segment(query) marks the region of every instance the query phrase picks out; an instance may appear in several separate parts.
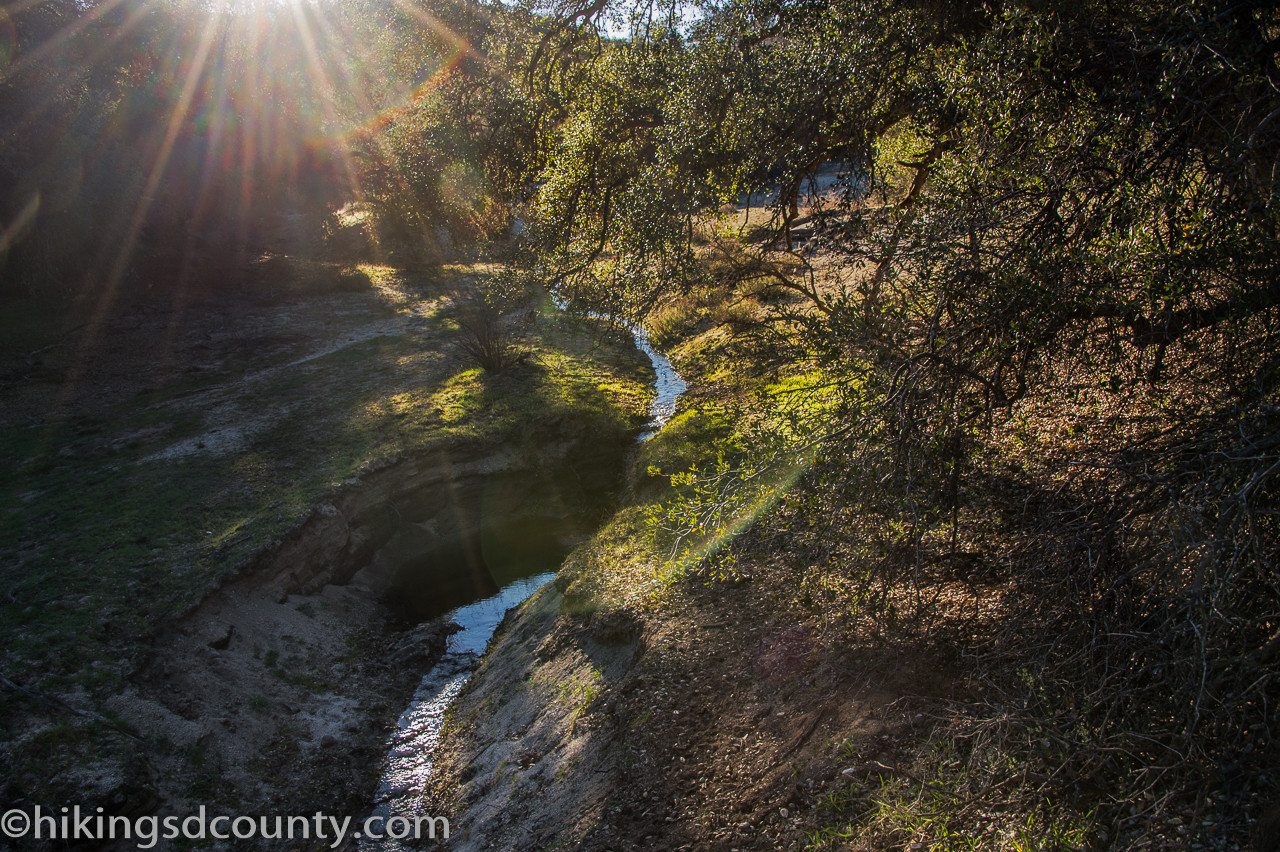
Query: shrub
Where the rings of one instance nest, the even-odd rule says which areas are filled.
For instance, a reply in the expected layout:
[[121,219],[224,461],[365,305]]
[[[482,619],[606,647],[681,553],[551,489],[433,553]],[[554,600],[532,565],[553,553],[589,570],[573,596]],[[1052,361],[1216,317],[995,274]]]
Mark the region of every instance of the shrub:
[[515,344],[521,332],[520,326],[528,321],[531,315],[529,310],[534,291],[530,281],[508,271],[503,271],[478,281],[467,291],[455,291],[456,319],[460,328],[458,344],[463,352],[487,373],[498,373],[518,360]]

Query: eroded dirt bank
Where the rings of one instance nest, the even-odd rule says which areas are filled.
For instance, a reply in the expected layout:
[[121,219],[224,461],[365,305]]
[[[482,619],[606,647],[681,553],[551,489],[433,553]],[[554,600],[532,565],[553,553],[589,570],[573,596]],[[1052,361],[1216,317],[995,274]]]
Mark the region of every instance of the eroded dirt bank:
[[389,729],[422,675],[443,652],[449,628],[437,621],[406,629],[405,613],[386,605],[388,593],[437,604],[437,615],[456,603],[456,596],[483,594],[502,564],[489,552],[506,531],[532,526],[554,531],[565,549],[599,520],[617,483],[625,434],[607,441],[564,423],[557,440],[519,453],[460,441],[396,461],[348,483],[280,541],[243,566],[242,575],[156,637],[152,658],[109,707],[120,719],[163,744],[151,757],[155,792],[161,812],[183,814],[200,804],[277,808],[295,814],[317,809],[362,816],[378,774]]
[[12,474],[0,495],[3,642],[0,646],[0,786],[7,808],[102,807],[112,815],[182,814],[202,804],[217,813],[368,813],[391,726],[423,673],[444,648],[445,628],[410,628],[505,580],[496,567],[536,546],[562,553],[610,512],[624,453],[644,419],[645,388],[653,373],[623,331],[546,311],[526,329],[521,363],[495,377],[482,374],[457,351],[447,280],[488,273],[469,267],[427,278],[376,267],[374,288],[360,293],[298,293],[276,302],[187,311],[138,305],[37,355],[46,366],[65,354],[56,372],[5,372],[0,433]]

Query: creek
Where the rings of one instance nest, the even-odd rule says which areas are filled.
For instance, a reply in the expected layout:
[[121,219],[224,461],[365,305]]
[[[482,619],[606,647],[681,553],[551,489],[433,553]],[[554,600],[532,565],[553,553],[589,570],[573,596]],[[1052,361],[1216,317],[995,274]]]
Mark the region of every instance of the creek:
[[[460,628],[450,637],[447,652],[422,680],[388,740],[386,760],[371,815],[387,820],[399,816],[412,821],[431,774],[431,755],[437,743],[445,711],[464,686],[500,621],[510,608],[520,605],[552,578],[572,545],[566,530],[554,526],[504,523],[499,517],[486,525],[480,533],[456,544],[450,551],[435,556],[429,582],[398,582],[392,591],[391,606],[415,621],[437,617]],[[648,357],[655,371],[654,396],[647,422],[635,440],[638,444],[656,435],[675,412],[676,402],[687,387],[667,357],[653,347],[644,329],[637,324],[615,318],[631,332],[636,347]],[[359,848],[371,852],[398,852],[411,848],[396,840],[361,838]],[[442,600],[453,609],[441,613]]]

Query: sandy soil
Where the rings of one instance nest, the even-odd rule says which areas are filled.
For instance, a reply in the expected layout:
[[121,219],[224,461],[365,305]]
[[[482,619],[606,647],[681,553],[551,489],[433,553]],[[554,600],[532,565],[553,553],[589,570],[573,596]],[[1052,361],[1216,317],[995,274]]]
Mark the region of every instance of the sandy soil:
[[[444,652],[449,626],[432,622],[413,630],[396,630],[369,579],[359,576],[348,585],[329,585],[313,595],[282,595],[264,578],[250,578],[218,590],[193,614],[170,626],[156,638],[154,658],[129,689],[112,700],[110,710],[166,747],[152,755],[162,813],[191,814],[199,804],[253,802],[255,806],[290,813],[310,813],[317,809],[363,817],[372,804],[370,798],[395,720],[420,678]],[[218,786],[210,797],[209,782]]]

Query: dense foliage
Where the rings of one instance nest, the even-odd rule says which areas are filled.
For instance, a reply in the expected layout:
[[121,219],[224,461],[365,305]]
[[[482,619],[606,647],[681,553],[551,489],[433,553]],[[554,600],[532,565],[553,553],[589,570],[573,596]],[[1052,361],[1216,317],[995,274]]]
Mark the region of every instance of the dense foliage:
[[[791,293],[758,319],[755,355],[776,368],[810,362],[841,376],[847,403],[827,448],[821,503],[840,505],[851,547],[843,568],[814,587],[851,582],[879,625],[905,618],[921,636],[946,628],[993,679],[982,681],[1028,709],[1023,731],[1042,736],[1053,779],[1019,786],[1024,803],[1071,800],[1103,828],[1095,837],[1126,844],[1171,814],[1216,812],[1196,829],[1204,841],[1230,843],[1266,784],[1266,709],[1275,703],[1280,590],[1277,580],[1277,344],[1280,200],[1275,172],[1280,146],[1280,17],[1272,4],[1135,2],[950,4],[889,0],[805,3],[748,1],[719,4],[682,30],[650,26],[592,60],[540,172],[533,246],[556,286],[584,301],[639,314],[710,283],[753,293],[763,282]],[[920,603],[927,579],[1009,583],[1000,619],[957,619]],[[772,218],[730,240],[705,238],[708,221],[725,231],[742,219],[721,204],[766,203]],[[915,604],[894,597],[901,586],[916,588]],[[835,163],[844,176],[821,181]]]
[[636,305],[687,283],[694,252],[692,219],[745,192],[771,193],[776,217],[763,249],[791,249],[798,199],[823,164],[842,161],[860,176],[831,197],[813,223],[810,243],[839,254],[861,275],[844,287],[816,289],[811,281],[765,266],[749,274],[774,274],[817,307],[804,345],[834,358],[855,355],[906,369],[898,393],[931,375],[951,377],[962,418],[1023,397],[1048,353],[1077,353],[1126,378],[1166,379],[1179,351],[1229,339],[1220,371],[1242,395],[1256,394],[1273,383],[1271,312],[1276,303],[1275,89],[1275,13],[1262,4],[1011,4],[942,10],[921,2],[813,4],[734,3],[709,16],[684,39],[667,30],[612,49],[597,62],[556,138],[538,197],[543,247],[568,282],[629,294]]
[[[683,5],[586,3],[547,6],[366,0],[341,5],[47,2],[0,13],[0,295],[30,288],[112,288],[130,274],[154,287],[266,248],[270,217],[292,207],[317,222],[345,201],[363,204],[378,230],[373,246],[426,261],[521,230],[514,246],[525,269],[577,304],[639,317],[710,285],[743,300],[764,286],[780,293],[747,322],[752,355],[764,369],[824,368],[844,392],[816,479],[847,512],[849,529],[879,544],[842,570],[868,584],[920,583],[923,564],[1015,589],[983,640],[1005,671],[1041,671],[1039,684],[1012,683],[1071,769],[1034,795],[1072,799],[1117,833],[1127,801],[1154,789],[1163,803],[1195,799],[1219,782],[1234,796],[1256,782],[1269,739],[1250,740],[1279,696],[1280,588],[1276,575],[1280,284],[1280,11],[1262,0],[1001,0],[731,0]],[[1035,435],[1059,428],[1051,453],[1034,453]],[[476,341],[496,327],[493,312],[478,312]],[[609,37],[605,26],[622,22],[629,37]]]

